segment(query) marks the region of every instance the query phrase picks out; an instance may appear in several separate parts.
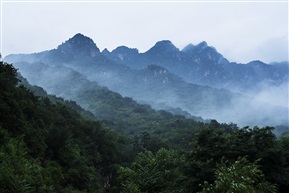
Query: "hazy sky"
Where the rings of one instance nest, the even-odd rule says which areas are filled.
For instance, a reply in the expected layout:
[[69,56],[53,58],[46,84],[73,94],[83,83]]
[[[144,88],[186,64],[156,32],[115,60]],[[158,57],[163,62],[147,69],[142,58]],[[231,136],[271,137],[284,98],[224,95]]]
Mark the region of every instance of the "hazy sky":
[[189,43],[197,44],[202,41],[206,41],[209,45],[213,46],[222,54],[231,61],[246,63],[252,60],[260,60],[267,62],[288,60],[288,2],[284,1],[262,2],[208,2],[159,2],[123,2],[114,1],[108,2],[87,2],[80,1],[76,2],[68,1],[57,2],[41,1],[34,2],[9,0],[1,0],[1,52],[3,56],[13,53],[27,53],[38,52],[55,48],[60,44],[77,33],[81,33],[92,38],[101,51],[107,47],[110,51],[120,45],[125,45],[132,48],[137,48],[144,53],[158,41],[167,39],[172,41],[180,50]]

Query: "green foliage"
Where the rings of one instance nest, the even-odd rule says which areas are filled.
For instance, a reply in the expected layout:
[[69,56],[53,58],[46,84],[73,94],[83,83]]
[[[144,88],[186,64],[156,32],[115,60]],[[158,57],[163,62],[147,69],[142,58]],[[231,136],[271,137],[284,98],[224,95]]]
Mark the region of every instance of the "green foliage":
[[161,148],[155,155],[152,152],[148,151],[143,152],[138,155],[133,163],[128,167],[119,167],[119,179],[121,183],[122,188],[122,192],[132,191],[141,192],[182,192],[180,181],[182,180],[182,172],[181,167],[184,162],[184,157],[176,151]]
[[11,138],[8,133],[4,129],[0,128],[1,136],[0,159],[0,192],[19,192],[23,193],[30,192],[36,192],[40,190],[44,192],[49,190],[53,190],[52,184],[49,183],[49,179],[47,175],[51,172],[43,168],[37,160],[31,159],[28,154],[27,150],[28,150],[23,140],[23,137]]
[[217,165],[217,168],[215,172],[215,176],[216,180],[212,185],[207,182],[205,182],[203,186],[203,190],[199,193],[228,193],[232,192],[237,193],[242,193],[246,192],[251,193],[276,193],[278,188],[265,180],[263,172],[259,169],[260,167],[255,163],[251,163],[245,158],[238,158],[233,164],[229,164],[228,161],[224,161]]
[[114,172],[114,167],[118,153],[117,147],[118,135],[102,128],[99,122],[84,120],[76,111],[62,103],[56,102],[52,102],[47,98],[40,98],[35,96],[24,87],[17,84],[16,71],[12,65],[0,62],[0,82],[1,86],[0,99],[0,176],[1,192],[71,192],[75,191],[86,192],[99,192],[104,191],[104,181],[109,184],[112,183],[112,177],[108,177]]
[[280,147],[280,142],[276,140],[276,138],[272,132],[273,128],[267,127],[262,128],[254,127],[253,129],[247,128],[226,130],[220,125],[216,128],[215,126],[209,125],[209,127],[201,131],[192,142],[193,147],[186,160],[186,165],[187,191],[190,192],[196,192],[201,190],[199,184],[201,184],[205,181],[210,184],[213,184],[215,180],[214,171],[221,160],[227,160],[230,162],[234,162],[237,158],[246,156],[249,161],[252,162],[259,160],[260,170],[262,170],[265,179],[270,182],[279,186],[279,191],[288,188],[288,182],[289,178],[288,173],[289,164],[288,160],[284,159],[289,152],[288,149]]
[[17,71],[11,64],[3,63],[1,60],[0,71],[0,86],[1,90],[3,90],[7,89],[12,86],[15,86],[18,82],[17,76]]

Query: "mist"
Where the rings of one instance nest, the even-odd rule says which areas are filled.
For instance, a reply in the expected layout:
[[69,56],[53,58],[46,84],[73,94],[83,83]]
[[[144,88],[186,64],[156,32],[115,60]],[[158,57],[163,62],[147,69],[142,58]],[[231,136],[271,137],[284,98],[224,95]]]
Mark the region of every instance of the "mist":
[[230,107],[226,109],[220,109],[215,115],[211,115],[216,119],[222,122],[232,122],[237,123],[240,127],[249,126],[271,126],[284,125],[289,126],[289,121],[288,90],[288,83],[283,83],[282,85],[276,86],[268,85],[258,92],[252,91],[247,91],[244,96],[237,99],[233,101]]
[[164,97],[161,99],[155,99],[154,102],[150,103],[153,107],[157,108],[166,107],[166,108],[173,107],[177,108],[178,107],[194,116],[199,116],[206,120],[207,119],[214,119],[220,122],[225,123],[236,123],[240,127],[251,126],[249,127],[260,126],[260,127],[267,126],[275,126],[282,125],[289,126],[289,122],[288,87],[288,83],[284,82],[282,85],[276,86],[269,85],[265,86],[257,92],[248,90],[246,93],[236,94],[239,97],[234,97],[231,101],[227,101],[226,105],[217,107],[213,104],[216,100],[215,96],[206,97],[207,103],[201,105],[196,108],[189,105],[185,105],[179,101],[177,94],[172,91],[171,90],[170,97]]
[[[193,107],[189,105],[184,105],[178,100],[167,100],[163,99],[162,103],[175,107],[179,107],[186,111],[195,116],[200,116],[204,119],[215,119],[219,121],[219,122],[228,123],[232,122],[237,124],[241,127],[248,126],[252,127],[257,126],[271,126],[284,125],[289,126],[289,109],[288,98],[289,100],[288,91],[288,81],[284,81],[281,85],[273,85],[269,83],[264,83],[255,90],[253,89],[248,89],[240,93],[233,92],[234,97],[229,100],[227,100],[225,104],[217,106],[213,103],[217,102],[224,103],[224,101],[220,101],[220,99],[213,94],[209,96],[203,93],[206,103],[199,102],[200,105],[197,107]],[[172,91],[170,95],[178,98],[177,94]]]
[[[269,126],[284,125],[288,126],[288,83],[285,82],[279,86],[263,85],[261,90],[255,91],[248,91],[244,93],[233,93],[218,89],[211,89],[186,83],[180,79],[178,83],[174,80],[173,84],[170,76],[157,76],[155,72],[151,72],[152,77],[148,77],[148,73],[144,76],[141,70],[131,70],[135,73],[138,72],[136,80],[134,75],[130,77],[128,71],[125,76],[116,72],[101,72],[94,70],[94,74],[91,70],[83,69],[81,74],[62,63],[62,67],[49,65],[41,63],[14,63],[19,69],[22,75],[27,78],[30,83],[43,87],[48,93],[62,97],[68,100],[75,100],[87,109],[90,106],[84,102],[80,102],[75,93],[79,93],[84,88],[88,87],[89,84],[95,81],[94,88],[98,85],[107,87],[111,90],[119,93],[124,97],[130,97],[142,104],[147,104],[152,106],[153,108],[167,110],[175,114],[181,113],[186,114],[186,112],[193,116],[200,117],[204,119],[215,119],[219,122],[226,123],[236,123],[239,127],[250,126]],[[89,76],[81,75],[85,71],[90,72]],[[77,82],[70,82],[72,78]],[[200,89],[197,93],[195,89]],[[181,110],[176,113],[176,109]],[[79,67],[77,71],[81,71]],[[228,96],[228,100],[224,99]],[[223,94],[224,92],[229,94]]]

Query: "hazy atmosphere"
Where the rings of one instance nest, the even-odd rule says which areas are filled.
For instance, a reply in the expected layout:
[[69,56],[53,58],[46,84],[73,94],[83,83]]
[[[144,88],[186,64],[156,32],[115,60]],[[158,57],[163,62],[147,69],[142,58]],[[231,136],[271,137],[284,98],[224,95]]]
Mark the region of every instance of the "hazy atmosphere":
[[77,33],[82,33],[92,38],[100,49],[108,48],[110,51],[120,45],[125,45],[132,48],[138,48],[140,52],[145,52],[159,40],[171,40],[180,50],[189,43],[196,44],[205,40],[209,45],[213,46],[230,61],[244,63],[257,59],[267,63],[288,60],[288,2],[284,1],[260,2],[248,3],[240,2],[212,2],[164,2],[160,1],[156,2],[136,1],[131,2],[123,1],[100,2],[96,1],[83,2],[67,1],[25,1],[1,0],[1,52],[3,56],[14,53],[31,53],[54,48],[61,42],[71,37]]
[[131,1],[111,0],[105,1],[83,0],[0,0],[1,29],[0,41],[0,193],[20,192],[83,193],[198,193],[226,192],[289,193],[289,101],[288,23],[288,0],[272,1],[189,1],[184,0],[176,1]]
[[[250,101],[233,97],[235,101],[229,106],[217,106],[208,111],[208,107],[220,103],[226,95],[219,95],[213,90],[204,101],[200,98],[193,102],[190,98],[190,88],[180,91],[181,86],[188,83],[177,83],[173,86],[156,87],[161,79],[152,81],[150,86],[145,91],[143,82],[135,83],[136,78],[147,80],[146,74],[132,70],[124,76],[125,67],[118,66],[124,70],[109,69],[99,70],[69,66],[87,76],[89,80],[95,81],[124,96],[131,97],[139,102],[144,101],[156,108],[166,108],[159,105],[163,103],[167,106],[180,107],[191,114],[205,118],[214,118],[223,122],[234,122],[242,126],[258,124],[260,125],[284,123],[288,122],[288,75],[286,64],[275,65],[270,67],[257,62],[241,67],[231,64],[227,66],[227,62],[246,63],[258,60],[266,63],[288,61],[288,2],[230,2],[213,1],[209,2],[182,2],[110,1],[106,2],[94,1],[34,1],[1,1],[2,17],[1,52],[4,57],[10,54],[23,54],[35,53],[56,48],[64,53],[70,50],[75,43],[91,42],[85,50],[92,49],[94,53],[100,52],[95,47],[94,42],[101,51],[107,48],[107,52],[101,53],[115,62],[127,65],[133,69],[138,65],[144,68],[152,63],[162,66],[189,83],[209,86],[215,88],[223,88],[250,97]],[[198,58],[185,58],[183,48],[189,44],[199,45]],[[124,50],[112,51],[117,47],[124,45],[131,48],[138,48],[139,55],[128,55]],[[176,55],[178,59],[168,57],[161,49],[174,50],[170,55]],[[188,66],[182,69],[170,64],[174,63]],[[47,85],[37,81],[33,83],[47,89]],[[14,63],[20,60],[14,57],[7,60]],[[97,65],[107,62],[98,57]],[[59,48],[56,47],[70,38],[72,39]],[[31,71],[25,76],[30,81],[30,75],[36,72]],[[208,46],[208,52],[203,52],[203,46]],[[160,78],[174,79],[170,76],[164,77],[160,73]],[[154,59],[154,53],[158,53],[159,59]],[[85,36],[80,35],[72,38],[77,32]],[[45,61],[36,57],[35,61]],[[203,109],[195,109],[199,104]],[[210,46],[214,47],[218,50],[211,49]],[[54,76],[53,72],[47,76]],[[191,68],[193,62],[195,67]],[[171,42],[161,40],[170,40]],[[157,97],[162,92],[161,96]]]

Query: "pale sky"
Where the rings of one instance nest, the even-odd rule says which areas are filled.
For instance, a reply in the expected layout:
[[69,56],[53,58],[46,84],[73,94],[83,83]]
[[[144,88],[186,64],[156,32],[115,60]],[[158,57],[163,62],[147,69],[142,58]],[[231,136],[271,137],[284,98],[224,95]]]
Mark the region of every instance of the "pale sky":
[[245,63],[254,60],[260,60],[266,62],[281,61],[288,60],[288,1],[270,2],[259,1],[251,2],[215,2],[211,1],[203,2],[176,2],[152,2],[144,1],[124,2],[112,1],[108,2],[82,1],[75,2],[69,1],[47,1],[39,0],[34,2],[22,0],[1,0],[1,52],[3,56],[19,53],[30,53],[53,49],[77,33],[81,33],[93,39],[100,50],[107,48],[111,51],[122,44],[132,48],[138,48],[140,52],[145,52],[159,40],[171,40],[174,45],[180,49],[190,43],[195,44],[205,41],[211,46],[215,47],[221,54],[232,62]]

